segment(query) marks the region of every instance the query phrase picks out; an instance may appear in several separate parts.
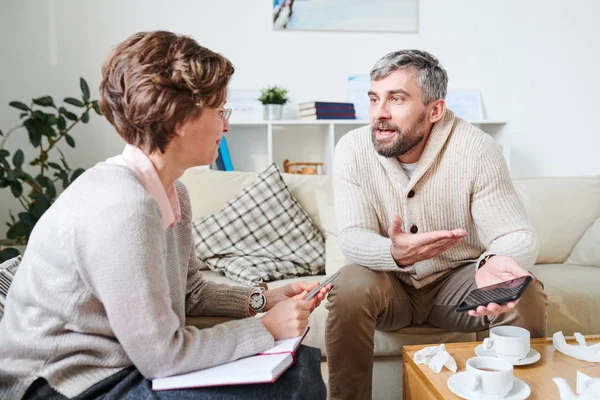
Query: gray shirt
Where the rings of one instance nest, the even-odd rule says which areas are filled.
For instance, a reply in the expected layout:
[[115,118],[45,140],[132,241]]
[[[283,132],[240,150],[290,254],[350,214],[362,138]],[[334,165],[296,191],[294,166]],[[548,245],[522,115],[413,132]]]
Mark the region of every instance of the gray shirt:
[[[259,352],[273,346],[274,339],[258,318],[247,318],[250,288],[221,285],[203,280],[193,248],[189,194],[183,184],[176,182],[182,215],[181,222],[165,231],[158,203],[137,179],[134,172],[123,166],[100,163],[83,174],[64,192],[36,224],[23,259],[7,296],[5,314],[0,323],[0,398],[21,398],[30,384],[38,377],[43,377],[60,393],[68,397],[76,396],[96,383],[123,369],[134,365],[148,379],[179,374],[217,365]],[[244,318],[201,330],[185,324],[185,315],[226,316]]]

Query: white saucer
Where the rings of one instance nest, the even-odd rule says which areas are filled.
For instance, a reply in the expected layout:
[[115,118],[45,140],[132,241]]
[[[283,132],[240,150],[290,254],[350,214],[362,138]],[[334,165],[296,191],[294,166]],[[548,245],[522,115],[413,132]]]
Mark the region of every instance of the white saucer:
[[478,356],[486,356],[500,358],[505,360],[511,363],[515,366],[527,365],[532,364],[540,360],[541,356],[539,352],[532,347],[526,357],[520,359],[513,357],[509,357],[497,355],[492,351],[488,350],[484,348],[483,344],[479,344],[474,350]]
[[[470,380],[466,372],[459,372],[450,377],[447,382],[449,389],[455,394],[463,399],[474,400],[485,400],[486,396],[472,391],[468,388],[471,381]],[[509,393],[501,400],[525,400],[531,395],[531,388],[523,381],[515,377],[514,376],[513,387]]]

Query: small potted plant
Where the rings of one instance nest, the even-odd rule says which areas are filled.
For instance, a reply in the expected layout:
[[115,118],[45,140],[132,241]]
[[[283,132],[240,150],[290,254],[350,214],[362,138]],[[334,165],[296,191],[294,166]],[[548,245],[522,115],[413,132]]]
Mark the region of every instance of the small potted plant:
[[264,120],[280,120],[282,117],[283,105],[287,103],[288,100],[287,95],[288,91],[278,86],[268,86],[261,90],[261,95],[258,100],[263,104],[264,116]]

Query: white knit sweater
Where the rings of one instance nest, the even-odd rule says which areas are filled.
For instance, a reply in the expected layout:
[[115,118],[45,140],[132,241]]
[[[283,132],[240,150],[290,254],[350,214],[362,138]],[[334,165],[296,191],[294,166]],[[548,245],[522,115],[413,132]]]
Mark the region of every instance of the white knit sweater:
[[44,377],[61,395],[73,397],[110,375],[133,365],[148,379],[184,373],[216,365],[260,352],[272,346],[275,341],[258,318],[245,318],[201,330],[184,324],[186,315],[247,317],[249,288],[220,285],[203,280],[193,249],[190,200],[183,183],[176,183],[183,218],[174,228],[164,229],[158,204],[137,179],[133,171],[123,166],[100,163],[79,177],[57,200],[36,225],[22,261],[8,294],[4,318],[0,323],[0,399],[20,398],[36,377]]
[[[396,271],[400,280],[417,288],[430,284],[451,269],[478,261],[487,254],[499,254],[514,257],[526,270],[533,265],[538,253],[538,243],[512,184],[506,164],[498,145],[490,136],[447,111],[434,126],[410,181],[396,158],[387,158],[377,154],[373,145],[369,126],[358,128],[343,136],[336,147],[334,161],[334,202],[341,249],[348,260],[375,270]],[[419,233],[464,228],[469,234],[461,243],[435,258],[402,268],[397,266],[390,253],[391,240],[386,233],[396,213],[403,218],[403,229],[409,233],[414,225]]]

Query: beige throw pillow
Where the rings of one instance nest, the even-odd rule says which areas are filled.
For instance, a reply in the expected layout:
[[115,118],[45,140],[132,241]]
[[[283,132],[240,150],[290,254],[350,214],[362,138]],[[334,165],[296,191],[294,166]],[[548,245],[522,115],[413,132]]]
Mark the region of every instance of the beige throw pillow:
[[259,283],[308,275],[316,275],[324,273],[325,253],[325,244],[321,234],[308,215],[292,195],[285,183],[276,165],[273,164],[256,177],[256,181],[242,190],[237,197],[229,202],[218,212],[201,218],[193,222],[196,256],[213,271],[222,271],[229,278],[243,284],[255,286]]

